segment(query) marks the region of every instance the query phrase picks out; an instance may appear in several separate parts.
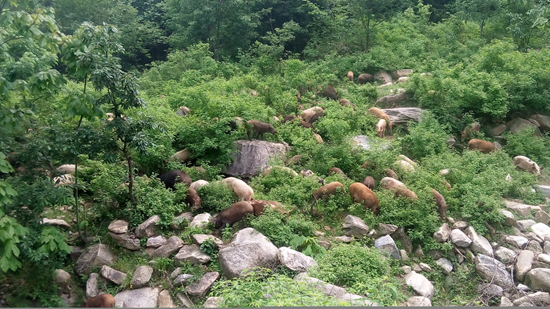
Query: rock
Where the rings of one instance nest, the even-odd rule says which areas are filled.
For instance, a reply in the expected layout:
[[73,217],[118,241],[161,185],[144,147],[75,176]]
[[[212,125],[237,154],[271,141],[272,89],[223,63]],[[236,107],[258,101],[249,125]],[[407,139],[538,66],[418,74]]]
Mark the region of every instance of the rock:
[[422,269],[418,264],[414,263],[412,267],[412,270],[416,272],[421,272],[422,270]]
[[201,264],[209,262],[212,258],[201,251],[198,245],[193,244],[191,245],[184,245],[176,255],[174,259],[176,265],[180,265],[183,261],[188,261],[192,264]]
[[[390,120],[394,126],[397,125],[407,126],[409,121],[419,122],[422,117],[421,115],[423,111],[421,108],[413,107],[402,107],[403,108],[380,109],[383,111],[389,116]],[[400,95],[402,94],[397,94]]]
[[71,286],[70,288],[71,281],[71,277],[69,273],[62,269],[56,269],[54,272],[54,279],[55,284],[59,287],[62,293],[65,293],[69,295],[70,298],[71,292]]
[[550,220],[550,216],[546,212],[541,209],[541,210],[536,211],[535,215],[534,216],[534,221],[538,223],[548,224],[548,223]]
[[194,275],[186,274],[181,274],[176,277],[173,282],[174,285],[177,286],[181,284],[185,283],[190,280],[193,276]]
[[463,221],[457,221],[453,224],[452,229],[458,229],[462,230],[468,227],[469,226],[467,222]]
[[408,77],[401,77],[395,82],[398,83],[405,83],[408,79]]
[[158,308],[175,308],[175,306],[172,299],[170,295],[170,291],[168,290],[163,290],[159,293],[158,298]]
[[534,259],[534,254],[532,251],[524,250],[518,255],[517,260],[515,266],[515,273],[516,277],[519,281],[523,281],[525,274],[531,270],[533,261]]
[[511,302],[509,298],[502,296],[501,298],[500,307],[506,307],[513,306],[513,303]]
[[189,224],[189,227],[206,227],[210,221],[212,217],[209,213],[203,213],[194,217],[193,221]]
[[317,265],[316,261],[312,258],[302,253],[287,247],[280,247],[278,253],[278,258],[281,264],[294,271],[304,272],[308,269],[312,267],[316,267]]
[[355,216],[349,215],[347,215],[344,220],[344,222],[342,227],[344,234],[345,235],[349,236],[353,236],[357,238],[361,238],[369,232],[369,228],[361,218]]
[[450,238],[452,242],[455,246],[464,248],[468,247],[472,244],[472,240],[463,232],[459,229],[453,229],[451,232]]
[[537,261],[545,263],[550,264],[550,255],[546,254],[539,254],[537,257]]
[[220,274],[217,272],[208,272],[203,275],[203,276],[199,281],[199,282],[194,283],[191,285],[186,287],[186,290],[190,295],[200,297],[204,296],[209,289],[211,288],[215,281],[219,278]]
[[[398,106],[405,102],[409,99],[409,93],[406,91],[400,93],[392,95],[388,95],[380,98],[375,102],[375,106],[384,107],[393,107],[397,105]],[[390,120],[391,122],[391,117]]]
[[539,129],[542,131],[550,131],[550,117],[549,117],[545,115],[538,114],[534,114],[529,117],[537,121],[540,125]]
[[540,306],[550,305],[550,294],[546,292],[537,292],[517,299],[513,301],[513,305],[516,306],[520,306],[524,303],[528,302]]
[[393,82],[393,80],[390,74],[386,72],[382,71],[374,74],[374,79],[383,83],[384,84]]
[[135,232],[136,236],[139,238],[147,237],[148,238],[156,235],[157,231],[156,230],[156,225],[159,221],[160,223],[160,218],[158,215],[154,215],[136,227]]
[[184,244],[183,240],[182,240],[176,236],[171,236],[166,242],[166,243],[155,250],[152,255],[153,258],[165,258],[169,257],[181,248],[182,248]]
[[184,307],[189,308],[195,307],[191,300],[185,295],[182,293],[177,293],[177,295],[176,296],[179,301],[180,302],[181,302]]
[[277,256],[279,249],[275,246],[263,235],[252,228],[246,228],[239,231],[234,235],[231,243],[220,249],[218,254],[220,266],[223,274],[229,279],[235,278],[240,276],[243,270],[255,267],[262,267],[271,268],[275,267],[280,263]]
[[423,271],[427,272],[431,272],[432,270],[430,266],[428,264],[424,263],[420,263],[419,266]]
[[449,239],[451,232],[451,231],[447,223],[444,223],[439,229],[438,231],[434,233],[433,238],[438,242],[443,243],[441,242],[445,242]]
[[537,223],[533,220],[529,219],[527,220],[518,220],[517,223],[517,227],[523,232],[527,231],[527,229]]
[[42,220],[42,224],[49,224],[53,226],[63,227],[68,228],[70,228],[70,226],[65,220],[59,219],[53,219],[43,218]]
[[86,283],[86,288],[85,295],[86,293],[86,298],[91,298],[96,296],[99,294],[98,283],[99,274],[95,273],[91,273]]
[[341,287],[330,284],[315,278],[310,277],[305,273],[300,273],[294,277],[294,280],[298,282],[305,282],[309,285],[316,289],[321,291],[323,294],[337,298],[341,298],[347,293],[345,289]]
[[545,241],[534,233],[532,232],[527,232],[521,235],[525,236],[529,241],[534,241],[540,244],[544,242]]
[[505,124],[500,124],[492,129],[492,135],[495,136],[500,136],[507,128]]
[[126,290],[119,293],[114,296],[115,300],[115,307],[136,308],[155,308],[157,305],[159,294],[159,288],[144,287],[144,288],[132,290]]
[[414,253],[416,257],[421,258],[421,259],[424,258],[424,254],[422,249],[421,246],[417,246],[419,247],[415,250],[415,253]]
[[532,224],[531,229],[534,233],[545,241],[550,241],[550,227],[549,227],[545,224],[541,223],[537,223],[533,225]]
[[481,297],[487,301],[491,299],[492,298],[498,297],[502,297],[504,292],[502,287],[499,286],[494,284],[486,283],[480,283],[477,288],[477,292]]
[[190,212],[184,212],[179,215],[175,217],[174,216],[173,223],[169,226],[174,230],[178,230],[183,222],[186,221],[191,223],[194,217],[192,213]]
[[80,257],[84,250],[84,247],[74,246],[70,246],[71,250],[71,251],[70,255],[71,259],[76,260]]
[[366,150],[370,150],[373,146],[374,147],[379,151],[388,150],[390,146],[390,142],[386,140],[383,140],[379,141],[365,135],[358,135],[353,137],[352,144],[359,146],[356,148],[358,148]]
[[194,234],[192,237],[195,243],[199,245],[199,246],[203,244],[204,242],[205,241],[209,239],[213,241],[217,246],[219,246],[223,245],[223,241],[216,237],[211,235],[203,234]]
[[376,306],[377,304],[371,302],[364,297],[356,294],[347,293],[340,297],[340,299],[347,302],[351,304],[351,306],[358,307],[365,307]]
[[108,229],[110,232],[118,234],[123,234],[127,232],[129,223],[127,221],[121,220],[116,220],[109,224]]
[[543,268],[550,269],[550,264],[538,261],[534,261],[536,262],[533,262],[532,269],[539,268]]
[[400,241],[403,247],[408,253],[412,253],[413,248],[412,243],[405,232],[403,227],[399,227],[395,232],[390,235],[392,239]]
[[409,266],[405,266],[407,265],[401,267],[402,269],[405,274],[409,274],[412,270],[413,269]]
[[395,78],[407,77],[414,72],[412,69],[399,69],[401,70],[397,70],[392,73],[392,76],[395,76]]
[[543,253],[550,255],[550,241],[544,241],[544,244]]
[[423,275],[419,274],[413,271],[405,276],[405,281],[408,286],[411,286],[414,291],[417,295],[426,297],[430,299],[434,296],[435,290],[431,282],[424,277]]
[[82,254],[78,259],[75,265],[75,270],[78,275],[88,274],[92,268],[96,266],[110,265],[114,262],[114,257],[107,246],[103,244],[97,244],[91,246],[84,250]]
[[435,263],[441,267],[443,271],[443,273],[447,275],[451,273],[453,269],[452,263],[448,260],[444,258],[441,258],[435,261]]
[[534,186],[536,190],[542,193],[548,198],[550,198],[550,186],[542,185],[536,185]]
[[407,252],[404,250],[399,250],[400,254],[402,260],[407,261],[409,261],[409,258]]
[[506,269],[505,265],[499,261],[491,257],[487,256],[483,254],[478,254],[475,259],[476,270],[480,277],[506,289],[507,288],[515,286],[512,278],[511,278],[510,274]]
[[148,239],[147,242],[146,246],[149,247],[157,248],[162,246],[162,245],[166,244],[167,241],[165,237],[161,235],[154,237]]
[[484,237],[476,233],[474,227],[471,226],[466,229],[466,232],[469,237],[472,241],[472,243],[469,248],[475,253],[479,253],[492,257],[494,253],[491,245],[488,240]]
[[104,265],[103,265],[101,269],[101,275],[106,279],[111,282],[119,285],[123,283],[126,280],[127,274],[116,270],[108,266]]
[[413,296],[408,299],[406,303],[406,306],[411,307],[430,307],[432,306],[431,301],[430,299],[422,296]]
[[400,259],[399,251],[393,239],[388,235],[379,238],[375,240],[374,245],[374,247],[378,249],[380,251],[389,254],[392,258],[396,259]]
[[543,252],[542,248],[538,242],[536,241],[531,240],[525,249],[533,252],[538,254]]
[[336,240],[346,243],[348,243],[352,242],[354,238],[350,236],[338,236],[340,237],[335,237]]
[[516,226],[517,222],[517,221],[514,216],[511,212],[503,209],[498,209],[499,213],[500,213],[505,216],[505,224],[509,226]]
[[531,209],[529,205],[518,203],[513,201],[505,200],[506,206],[506,207],[515,211],[519,215],[523,217],[527,217],[527,216],[531,215]]
[[138,240],[134,234],[118,234],[110,232],[109,231],[109,236],[115,240],[117,244],[118,244],[124,248],[131,250],[138,250],[141,248],[139,238]]
[[523,284],[518,284],[517,286],[517,290],[519,291],[528,292],[532,290],[527,286]]
[[329,250],[331,246],[331,243],[328,241],[323,240],[319,240],[319,245],[320,245],[327,250]]
[[506,124],[507,127],[509,131],[513,134],[514,134],[528,127],[531,127],[535,129],[535,131],[534,135],[539,136],[541,136],[541,133],[539,129],[532,123],[525,119],[521,118],[518,117],[513,119],[507,123]]
[[210,297],[204,302],[203,307],[206,308],[218,308],[222,307],[223,302],[223,298],[221,297]]
[[138,266],[135,271],[131,280],[130,285],[134,288],[139,288],[143,287],[148,283],[151,278],[153,272],[153,268],[149,266]]
[[528,245],[529,241],[527,238],[520,236],[506,236],[505,238],[505,242],[514,246],[520,249],[523,249]]
[[236,149],[234,155],[234,160],[230,166],[227,169],[225,173],[231,176],[242,176],[247,177],[256,176],[269,166],[268,161],[273,157],[279,155],[284,156],[291,148],[287,145],[259,140],[239,140],[235,142]]
[[381,236],[389,235],[392,234],[397,231],[398,227],[398,226],[391,224],[386,224],[380,223],[379,226],[378,230],[378,234]]
[[514,251],[504,247],[499,247],[499,248],[495,250],[495,257],[500,261],[507,264],[508,263],[512,262],[516,259],[517,255]]

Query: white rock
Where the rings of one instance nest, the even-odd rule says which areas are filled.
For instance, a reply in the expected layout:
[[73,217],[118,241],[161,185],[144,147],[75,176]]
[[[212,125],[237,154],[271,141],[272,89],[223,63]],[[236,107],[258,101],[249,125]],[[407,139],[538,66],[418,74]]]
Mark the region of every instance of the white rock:
[[475,258],[476,271],[482,278],[491,282],[505,289],[514,286],[513,280],[510,274],[507,270],[504,264],[493,258],[482,254],[478,254]]
[[350,215],[347,215],[344,220],[343,224],[342,229],[345,235],[349,236],[353,236],[358,238],[362,238],[363,236],[368,234],[369,230],[369,227],[365,224],[364,220],[358,217]]
[[157,305],[159,293],[159,288],[144,287],[144,288],[132,290],[126,290],[119,293],[114,296],[115,300],[115,307],[122,307],[122,303],[125,308],[155,308]]
[[528,303],[527,302],[539,305],[549,305],[550,303],[550,294],[546,292],[537,292],[517,299],[513,301],[513,305],[516,306],[520,306],[524,303]]
[[529,241],[527,238],[520,236],[506,236],[505,239],[506,242],[520,249],[523,249],[528,245]]
[[433,234],[433,238],[438,242],[442,243],[447,241],[449,239],[451,232],[451,230],[446,222],[439,228],[439,230]]
[[472,242],[472,240],[463,232],[459,229],[453,229],[450,236],[451,240],[455,246],[465,248],[470,246]]
[[202,213],[204,214],[200,214],[194,217],[192,222],[188,225],[191,227],[206,227],[206,226],[210,221],[212,217],[209,213]]
[[538,236],[544,240],[546,241],[550,241],[550,227],[549,227],[545,224],[541,223],[537,223],[531,226],[531,230]]
[[528,228],[536,224],[536,223],[534,220],[530,219],[526,220],[518,220],[517,223],[517,227],[523,232],[527,231]]
[[411,286],[417,295],[426,297],[430,299],[432,298],[435,292],[434,287],[430,281],[426,279],[423,275],[419,274],[413,271],[405,276],[405,281],[408,286]]
[[507,264],[508,263],[512,262],[516,259],[517,255],[514,251],[504,247],[499,247],[495,252],[495,257],[500,261]]
[[452,263],[448,260],[444,258],[441,258],[437,260],[436,259],[435,263],[440,266],[445,274],[449,274],[452,272],[453,268]]
[[550,255],[546,254],[540,254],[537,256],[537,260],[540,262],[541,262],[545,263],[550,264]]
[[302,253],[287,247],[280,247],[278,253],[278,258],[280,262],[288,268],[294,271],[298,271],[303,272],[312,267],[316,267],[317,263],[312,257],[307,256]]
[[472,245],[471,243],[470,248],[474,253],[479,253],[492,257],[494,253],[491,245],[488,240],[484,237],[476,233],[474,227],[471,226],[466,229],[467,236],[468,235],[472,241]]
[[518,255],[517,260],[515,266],[515,273],[516,277],[519,281],[523,281],[525,274],[531,270],[534,257],[534,253],[532,251],[524,250]]
[[413,296],[408,299],[406,303],[406,306],[411,307],[430,307],[432,306],[431,301],[430,299],[422,296]]
[[424,263],[420,263],[419,266],[423,271],[427,272],[431,272],[432,270],[430,266],[428,264]]
[[517,221],[514,216],[511,212],[503,209],[499,209],[498,211],[503,215],[505,216],[505,221],[506,225],[511,226],[516,226],[517,222]]

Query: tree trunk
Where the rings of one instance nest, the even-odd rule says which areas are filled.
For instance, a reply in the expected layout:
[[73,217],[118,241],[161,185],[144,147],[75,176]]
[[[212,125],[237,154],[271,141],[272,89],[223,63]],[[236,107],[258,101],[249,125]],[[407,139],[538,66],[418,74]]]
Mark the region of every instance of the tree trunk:
[[370,15],[367,19],[367,25],[366,30],[367,28],[366,43],[366,51],[368,52],[370,48],[370,42],[369,44],[370,38]]
[[124,142],[124,145],[123,152],[128,164],[129,174],[129,194],[130,200],[133,204],[134,203],[136,202],[135,198],[133,195],[133,164],[132,159],[129,153],[126,142]]

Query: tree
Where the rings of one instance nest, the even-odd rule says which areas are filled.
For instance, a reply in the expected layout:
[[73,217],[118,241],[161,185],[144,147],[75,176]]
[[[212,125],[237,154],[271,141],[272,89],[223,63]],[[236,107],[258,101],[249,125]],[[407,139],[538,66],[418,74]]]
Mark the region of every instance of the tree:
[[483,35],[483,29],[489,19],[499,14],[501,10],[502,6],[502,0],[459,0],[455,3],[456,9],[456,14],[461,18],[465,20],[470,20],[478,24],[480,28],[480,37],[484,36]]
[[[548,35],[543,31],[544,27],[548,25],[548,21],[550,10],[550,4],[544,1],[528,0],[509,0],[506,5],[507,28],[517,44],[520,50],[526,50],[530,45],[532,39],[538,36],[545,38]],[[543,39],[544,43],[542,44],[546,45],[546,40]]]

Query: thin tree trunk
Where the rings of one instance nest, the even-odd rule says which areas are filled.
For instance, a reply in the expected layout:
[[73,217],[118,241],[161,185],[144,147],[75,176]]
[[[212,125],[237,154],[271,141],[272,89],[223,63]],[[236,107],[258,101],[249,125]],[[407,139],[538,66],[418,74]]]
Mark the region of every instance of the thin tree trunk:
[[370,40],[370,17],[368,17],[367,20],[367,28],[366,45],[366,51],[368,52],[370,48],[369,42]]
[[132,203],[136,202],[135,198],[133,195],[133,164],[132,159],[129,153],[126,142],[124,142],[124,145],[123,152],[128,164],[129,174],[129,196]]

